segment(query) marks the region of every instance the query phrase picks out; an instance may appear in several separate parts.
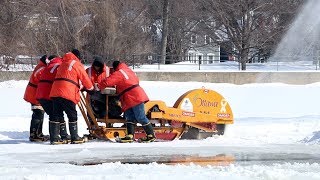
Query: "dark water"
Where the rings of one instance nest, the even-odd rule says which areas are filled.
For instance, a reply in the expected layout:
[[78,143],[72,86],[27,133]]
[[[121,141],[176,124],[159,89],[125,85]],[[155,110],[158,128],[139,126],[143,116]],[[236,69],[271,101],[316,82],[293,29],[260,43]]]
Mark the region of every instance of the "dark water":
[[262,165],[267,165],[275,163],[320,163],[320,157],[319,146],[293,145],[270,145],[263,147],[191,147],[185,148],[181,147],[163,148],[159,147],[155,148],[151,148],[147,151],[144,149],[135,147],[134,151],[139,153],[134,153],[131,151],[125,152],[117,152],[120,154],[108,153],[108,155],[97,155],[97,156],[88,158],[84,157],[80,159],[73,159],[66,162],[60,162],[63,163],[67,163],[75,165],[83,166],[96,165],[106,163],[120,162],[126,164],[146,164],[153,163],[173,165],[176,164],[190,164],[190,163],[204,166],[208,165],[219,166],[224,166],[232,164],[247,165],[257,164]]

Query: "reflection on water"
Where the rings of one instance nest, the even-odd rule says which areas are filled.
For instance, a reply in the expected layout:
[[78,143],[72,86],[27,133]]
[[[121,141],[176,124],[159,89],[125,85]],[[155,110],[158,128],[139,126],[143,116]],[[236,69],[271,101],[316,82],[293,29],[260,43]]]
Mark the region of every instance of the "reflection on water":
[[162,156],[164,155],[158,156],[146,156],[136,157],[136,156],[121,158],[97,159],[89,159],[83,160],[80,162],[74,162],[76,161],[68,162],[71,164],[83,166],[98,165],[98,164],[109,163],[120,162],[124,164],[145,164],[154,163],[171,165],[182,164],[187,165],[194,164],[202,166],[212,165],[213,166],[225,166],[229,165],[235,161],[235,157],[231,155],[219,154],[220,155],[210,156],[188,155],[176,155]]
[[213,166],[225,166],[229,165],[235,161],[235,160],[234,156],[230,155],[218,154],[220,155],[204,157],[202,156],[186,156],[174,157],[168,161],[167,162],[163,162],[161,163],[171,165],[180,164],[189,165],[190,163],[202,166],[212,165]]
[[[268,152],[258,153],[250,152],[243,153],[208,155],[207,156],[195,154],[191,155],[184,154],[160,155],[147,155],[137,156],[133,155],[129,156],[113,156],[105,158],[91,158],[79,159],[68,162],[67,163],[82,166],[98,165],[98,164],[119,162],[125,164],[145,164],[154,163],[172,165],[180,164],[187,165],[193,164],[203,166],[211,165],[214,166],[226,166],[232,164],[247,165],[258,164],[262,164],[266,165],[276,163],[320,163],[320,154],[296,153],[272,153]],[[65,163],[67,162],[60,162]]]

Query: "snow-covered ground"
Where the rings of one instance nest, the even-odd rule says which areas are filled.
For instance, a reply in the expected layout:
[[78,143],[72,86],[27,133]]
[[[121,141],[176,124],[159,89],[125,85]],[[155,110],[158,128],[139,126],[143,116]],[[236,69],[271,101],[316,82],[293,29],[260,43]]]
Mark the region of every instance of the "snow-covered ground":
[[[135,67],[135,71],[150,72],[158,71],[165,72],[200,72],[198,71],[207,72],[226,72],[224,71],[230,72],[239,71],[239,63],[234,61],[223,62],[219,63],[207,64],[201,64],[200,67],[198,63],[192,63],[188,62],[180,62],[175,64],[165,65],[159,64],[143,65]],[[261,72],[280,71],[286,71],[284,72],[291,71],[289,72],[298,71],[306,71],[310,72],[319,70],[319,64],[317,64],[312,61],[296,61],[289,59],[291,60],[284,60],[278,63],[276,60],[265,63],[247,63],[247,72],[253,72],[257,71]]]
[[[22,98],[27,81],[7,81],[0,83],[1,104],[0,119],[0,179],[105,179],[238,179],[302,179],[320,179],[320,143],[319,138],[320,120],[320,83],[305,85],[268,84],[252,84],[242,85],[190,82],[141,82],[151,100],[164,100],[169,107],[185,92],[192,89],[205,87],[216,91],[223,95],[229,102],[234,113],[235,123],[228,126],[224,136],[215,136],[202,140],[177,140],[170,142],[159,142],[143,144],[138,143],[122,144],[97,141],[93,141],[79,145],[61,145],[53,146],[48,143],[28,143],[30,117],[31,113],[29,105]],[[85,123],[79,112],[79,124],[80,134],[87,134]],[[219,161],[215,163],[199,164],[199,159],[224,159],[228,161]],[[44,132],[48,135],[48,124],[46,115],[44,126]],[[174,162],[189,160],[193,162],[177,164]]]

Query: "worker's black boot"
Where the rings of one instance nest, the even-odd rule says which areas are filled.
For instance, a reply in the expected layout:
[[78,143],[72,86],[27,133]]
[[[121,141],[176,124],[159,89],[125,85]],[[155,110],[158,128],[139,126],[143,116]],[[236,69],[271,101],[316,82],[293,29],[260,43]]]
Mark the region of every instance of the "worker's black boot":
[[42,140],[43,141],[48,141],[49,139],[49,135],[44,135],[42,131],[43,127],[43,119],[41,119],[38,131],[38,138],[39,136]]
[[32,142],[38,142],[42,141],[42,139],[38,137],[38,130],[40,123],[41,120],[39,119],[34,119],[32,118],[30,125],[30,133],[29,140]]
[[32,142],[41,142],[48,141],[49,137],[50,136],[44,136],[42,133],[42,124],[43,120],[39,119],[34,119],[34,117],[31,121],[30,126],[30,133],[29,140]]
[[30,133],[29,140],[32,142],[43,142],[48,140],[48,136],[44,136],[42,133],[42,128],[44,116],[44,111],[40,109],[32,109],[32,118],[30,124]]
[[60,122],[54,121],[49,121],[49,126],[50,140],[50,144],[52,145],[65,144],[68,142],[61,140],[61,138],[59,136],[60,126]]
[[156,138],[154,134],[153,128],[151,123],[146,124],[148,125],[144,125],[142,126],[144,130],[147,135],[146,137],[142,138],[139,139],[139,142],[143,142],[145,143],[152,142],[156,140]]
[[130,134],[127,134],[125,137],[115,140],[120,143],[130,143],[134,141],[134,135]]
[[127,133],[125,137],[117,139],[117,142],[124,143],[130,143],[134,141],[134,128],[135,124],[131,123],[126,123]]
[[72,121],[74,122],[69,122],[69,129],[71,136],[71,144],[80,144],[84,143],[84,139],[78,136],[78,132],[77,121]]
[[66,143],[70,143],[71,141],[71,137],[67,132],[66,127],[66,123],[64,122],[62,123],[60,123],[60,136],[62,140],[68,142]]

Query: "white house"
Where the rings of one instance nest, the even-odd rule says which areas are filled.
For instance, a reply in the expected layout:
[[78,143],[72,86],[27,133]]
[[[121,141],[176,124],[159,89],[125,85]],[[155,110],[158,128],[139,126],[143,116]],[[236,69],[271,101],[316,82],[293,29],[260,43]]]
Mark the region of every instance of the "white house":
[[[188,61],[192,62],[193,63],[208,64],[219,63],[221,58],[221,52],[220,45],[216,44],[210,36],[206,34],[201,31],[201,27],[202,23],[198,23],[194,28],[192,31],[197,33],[192,33],[187,37],[190,38],[189,50],[187,51]],[[219,39],[219,36],[215,38]]]

